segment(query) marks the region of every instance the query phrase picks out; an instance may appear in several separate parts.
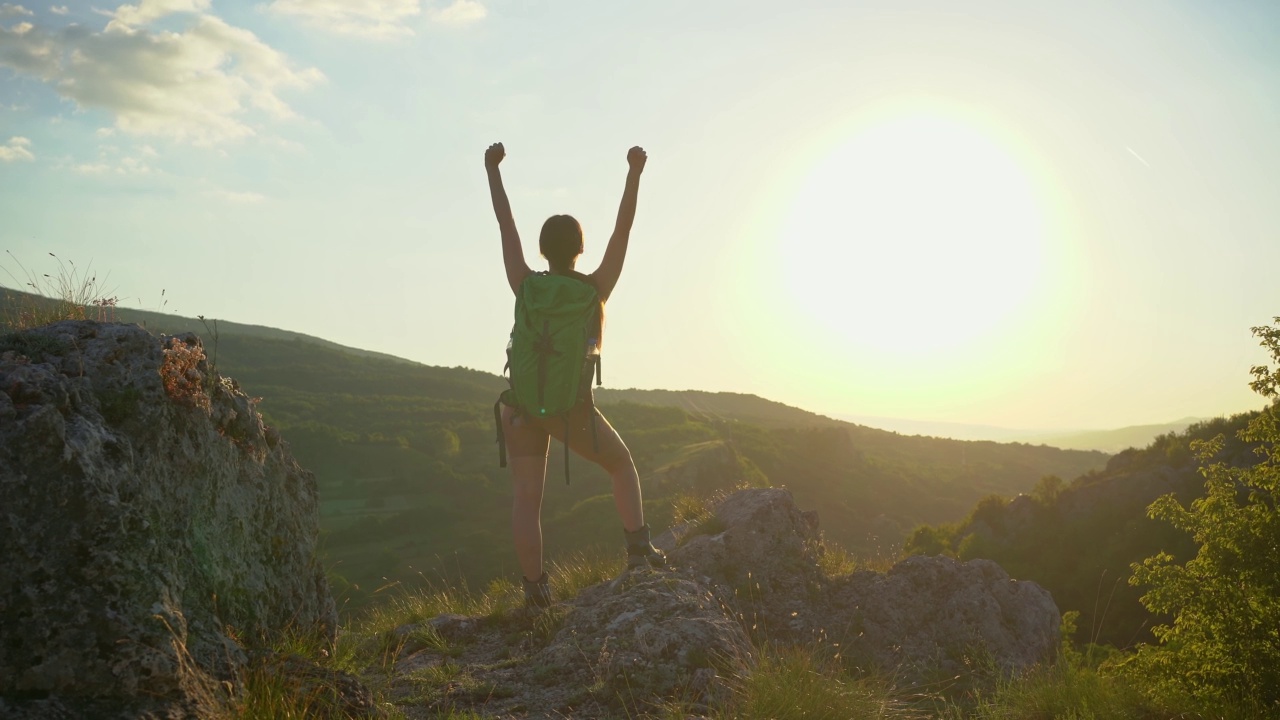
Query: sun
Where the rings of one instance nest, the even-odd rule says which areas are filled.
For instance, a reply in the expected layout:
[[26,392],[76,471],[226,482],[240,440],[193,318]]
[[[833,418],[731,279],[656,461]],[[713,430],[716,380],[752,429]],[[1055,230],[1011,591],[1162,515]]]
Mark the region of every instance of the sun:
[[876,349],[888,358],[969,347],[999,332],[1037,288],[1044,271],[1045,224],[1032,179],[1013,155],[979,126],[941,114],[915,113],[879,120],[832,147],[799,184],[780,233],[779,261],[788,289],[801,312],[858,349]]

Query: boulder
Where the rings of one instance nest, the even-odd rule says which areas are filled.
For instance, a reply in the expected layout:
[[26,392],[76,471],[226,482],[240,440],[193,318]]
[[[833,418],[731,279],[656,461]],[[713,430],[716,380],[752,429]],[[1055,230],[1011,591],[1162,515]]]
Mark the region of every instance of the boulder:
[[813,623],[825,580],[818,564],[821,551],[817,513],[799,511],[789,490],[781,488],[739,490],[717,503],[709,518],[697,524],[674,528],[659,538],[656,544],[669,550],[671,565],[700,579],[704,584],[720,587],[734,596],[737,616],[754,630],[776,639],[799,639]]
[[966,663],[989,662],[1008,672],[1051,659],[1059,640],[1060,613],[1048,591],[1033,582],[1012,580],[995,562],[977,559],[964,564],[946,557],[913,557],[898,563],[886,573],[860,572],[841,578],[825,578],[818,563],[823,551],[816,512],[800,512],[786,488],[739,490],[713,507],[711,517],[698,525],[678,527],[660,537],[657,544],[670,548],[671,565],[700,578],[709,586],[728,589],[739,619],[759,638],[781,642],[840,641],[843,655],[878,671],[890,673],[909,683],[960,670]]
[[62,711],[93,717],[150,714],[163,717],[204,716],[237,693],[236,678],[246,659],[244,645],[289,631],[333,633],[337,614],[316,554],[318,506],[315,478],[296,463],[276,433],[264,426],[252,400],[210,367],[196,335],[161,338],[133,325],[67,321],[0,337],[0,548],[0,615],[0,701],[8,714],[52,715]]
[[841,642],[845,659],[892,674],[908,685],[958,675],[977,668],[994,666],[1007,674],[1051,659],[1059,643],[1060,613],[1048,591],[1033,582],[1012,580],[994,561],[977,559],[963,563],[948,557],[915,556],[897,563],[887,573],[859,572],[837,580],[828,591],[825,614],[826,636]]
[[615,580],[585,589],[572,602],[564,623],[547,646],[529,660],[533,665],[552,668],[559,681],[599,687],[622,698],[625,704],[642,704],[654,698],[681,697],[711,702],[724,687],[715,681],[717,669],[747,669],[753,658],[752,646],[741,624],[733,618],[728,604],[713,590],[691,578],[667,572],[642,569],[627,572]]
[[474,711],[486,717],[557,717],[598,718],[639,715],[655,709],[670,713],[673,701],[687,709],[713,716],[731,705],[735,683],[752,672],[759,658],[757,648],[773,643],[826,644],[853,664],[909,687],[988,667],[1010,672],[1051,659],[1058,642],[1059,613],[1048,593],[1034,583],[1011,580],[993,561],[916,557],[901,562],[885,573],[861,572],[838,578],[825,577],[819,564],[823,550],[816,513],[799,511],[786,488],[738,490],[715,505],[703,520],[673,528],[654,541],[669,552],[670,567],[629,569],[545,610],[523,610],[483,617],[445,615],[395,631],[404,638],[427,626],[454,646],[406,645],[407,657],[397,665],[392,693],[414,703],[421,693],[413,679],[424,670],[456,662],[459,680],[435,692],[427,713]]

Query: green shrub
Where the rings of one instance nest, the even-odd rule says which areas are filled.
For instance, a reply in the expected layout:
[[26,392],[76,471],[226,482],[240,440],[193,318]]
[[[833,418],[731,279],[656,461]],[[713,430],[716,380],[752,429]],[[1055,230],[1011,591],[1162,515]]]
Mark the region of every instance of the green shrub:
[[[1199,552],[1183,565],[1164,552],[1133,566],[1132,584],[1149,587],[1141,602],[1152,612],[1172,615],[1173,623],[1153,628],[1160,645],[1143,647],[1127,667],[1163,697],[1189,697],[1203,708],[1250,707],[1260,715],[1280,715],[1280,516],[1276,505],[1280,494],[1280,408],[1275,403],[1280,387],[1280,371],[1261,365],[1253,369],[1252,389],[1274,402],[1237,435],[1246,442],[1257,442],[1263,461],[1252,467],[1239,467],[1213,461],[1225,444],[1222,436],[1192,444],[1202,463],[1206,495],[1184,507],[1172,494],[1160,498],[1149,507],[1150,515],[1192,535]],[[1252,328],[1275,362],[1280,363],[1280,316],[1272,327]]]

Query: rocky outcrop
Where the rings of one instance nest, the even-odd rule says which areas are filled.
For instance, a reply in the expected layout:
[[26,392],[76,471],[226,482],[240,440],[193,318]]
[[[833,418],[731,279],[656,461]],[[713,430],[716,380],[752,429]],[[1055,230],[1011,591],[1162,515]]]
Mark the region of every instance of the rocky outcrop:
[[[473,710],[486,717],[635,717],[675,699],[684,707],[714,715],[732,701],[734,682],[752,672],[760,658],[758,648],[775,643],[825,644],[843,657],[846,666],[873,672],[909,687],[972,672],[974,668],[1011,672],[1051,659],[1057,644],[1060,615],[1048,593],[1033,583],[1012,580],[994,563],[982,560],[965,563],[942,557],[914,557],[899,563],[885,573],[859,572],[831,579],[820,570],[823,550],[816,513],[799,511],[786,488],[740,490],[721,501],[699,522],[674,528],[654,541],[669,552],[670,568],[628,570],[542,612],[519,610],[480,617],[444,615],[394,631],[404,652],[394,674],[395,700],[412,717],[432,717],[441,712]],[[449,684],[423,688],[421,677],[451,676]]]
[[977,559],[962,563],[947,557],[914,556],[895,565],[887,573],[859,572],[833,582],[826,601],[824,615],[828,636],[841,638],[846,660],[867,669],[877,669],[914,684],[930,677],[956,677],[979,665],[993,665],[1006,673],[1029,667],[1052,658],[1059,641],[1060,614],[1050,594],[1036,583],[1012,580],[994,561]]
[[739,619],[776,639],[803,640],[818,623],[825,580],[818,564],[821,551],[817,512],[800,512],[788,490],[779,487],[736,492],[715,505],[711,516],[698,524],[676,527],[659,537],[656,544],[669,552],[671,563],[708,586],[721,588],[732,594]]
[[0,337],[0,570],[0,715],[110,717],[114,715],[207,716],[237,692],[235,679],[246,658],[245,645],[289,631],[333,630],[336,612],[316,555],[318,509],[315,479],[294,461],[276,433],[264,426],[252,400],[210,368],[196,335],[160,339],[133,325],[63,322]]
[[673,564],[701,579],[706,585],[732,589],[739,619],[768,640],[790,642],[821,640],[838,642],[846,659],[913,684],[938,673],[953,675],[976,661],[989,662],[1008,672],[1050,659],[1058,644],[1060,613],[1049,593],[1037,584],[1012,580],[998,565],[985,559],[961,563],[946,557],[913,557],[898,563],[886,573],[859,572],[840,578],[826,578],[820,569],[821,545],[816,512],[800,512],[786,488],[739,491],[717,504],[711,517],[696,526],[676,527],[657,541],[669,550]]

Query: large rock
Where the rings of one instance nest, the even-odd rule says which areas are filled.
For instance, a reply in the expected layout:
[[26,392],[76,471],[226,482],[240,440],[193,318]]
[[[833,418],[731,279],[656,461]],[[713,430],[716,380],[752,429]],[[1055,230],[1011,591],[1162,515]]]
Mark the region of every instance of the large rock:
[[1060,613],[1049,593],[1034,582],[1012,580],[995,562],[977,559],[963,563],[947,557],[915,556],[898,563],[886,573],[858,572],[839,580],[830,588],[825,613],[828,635],[841,639],[846,659],[862,662],[867,669],[887,670],[909,684],[948,677],[991,664],[1008,673],[1051,659],[1059,641]]
[[[760,646],[825,643],[853,665],[908,686],[954,677],[967,670],[995,668],[1011,672],[1052,658],[1060,619],[1049,594],[1033,583],[1013,581],[993,562],[914,557],[884,573],[862,572],[829,579],[820,568],[823,550],[816,513],[798,510],[788,489],[742,489],[717,503],[703,520],[674,528],[654,541],[669,551],[670,567],[626,570],[616,578],[585,589],[548,610],[473,617],[446,615],[395,630],[406,652],[392,676],[392,698],[416,718],[469,710],[486,717],[554,717],[599,718],[640,715],[657,708],[669,711],[672,703],[713,716],[731,705],[735,683],[757,666]],[[448,664],[456,680],[432,689],[425,705],[419,677]],[[429,628],[432,642],[410,642]]]
[[1008,672],[1051,659],[1059,639],[1060,614],[1049,593],[1034,582],[1012,580],[996,563],[982,559],[963,563],[947,558],[912,557],[897,564],[886,573],[860,572],[841,578],[827,578],[818,565],[822,552],[816,512],[800,512],[786,488],[739,490],[713,507],[712,516],[697,525],[678,527],[660,537],[656,543],[669,549],[673,565],[702,579],[707,585],[732,589],[738,616],[759,638],[783,642],[840,641],[843,655],[881,672],[887,672],[910,684],[958,671],[968,663],[989,662]]
[[160,339],[133,325],[63,322],[0,338],[0,598],[0,699],[0,714],[64,713],[103,717],[120,712],[174,717],[205,715],[237,691],[233,680],[245,659],[244,642],[270,638],[286,630],[332,632],[337,617],[317,555],[318,507],[314,477],[299,466],[235,384],[211,371],[196,335]]
[[803,513],[797,507],[789,490],[782,488],[739,490],[715,505],[713,516],[698,524],[675,528],[657,539],[657,545],[669,550],[671,564],[701,579],[706,585],[722,587],[734,595],[739,618],[755,629],[777,639],[798,639],[814,621],[825,579],[817,563],[821,553],[816,512]]
[[599,684],[613,692],[646,699],[676,697],[713,699],[718,683],[708,681],[717,675],[713,668],[742,670],[749,666],[755,653],[743,628],[731,615],[728,605],[715,591],[688,577],[649,570],[630,571],[616,580],[588,588],[575,598],[563,625],[546,648],[530,660],[535,665],[555,668],[558,676],[586,685]]

